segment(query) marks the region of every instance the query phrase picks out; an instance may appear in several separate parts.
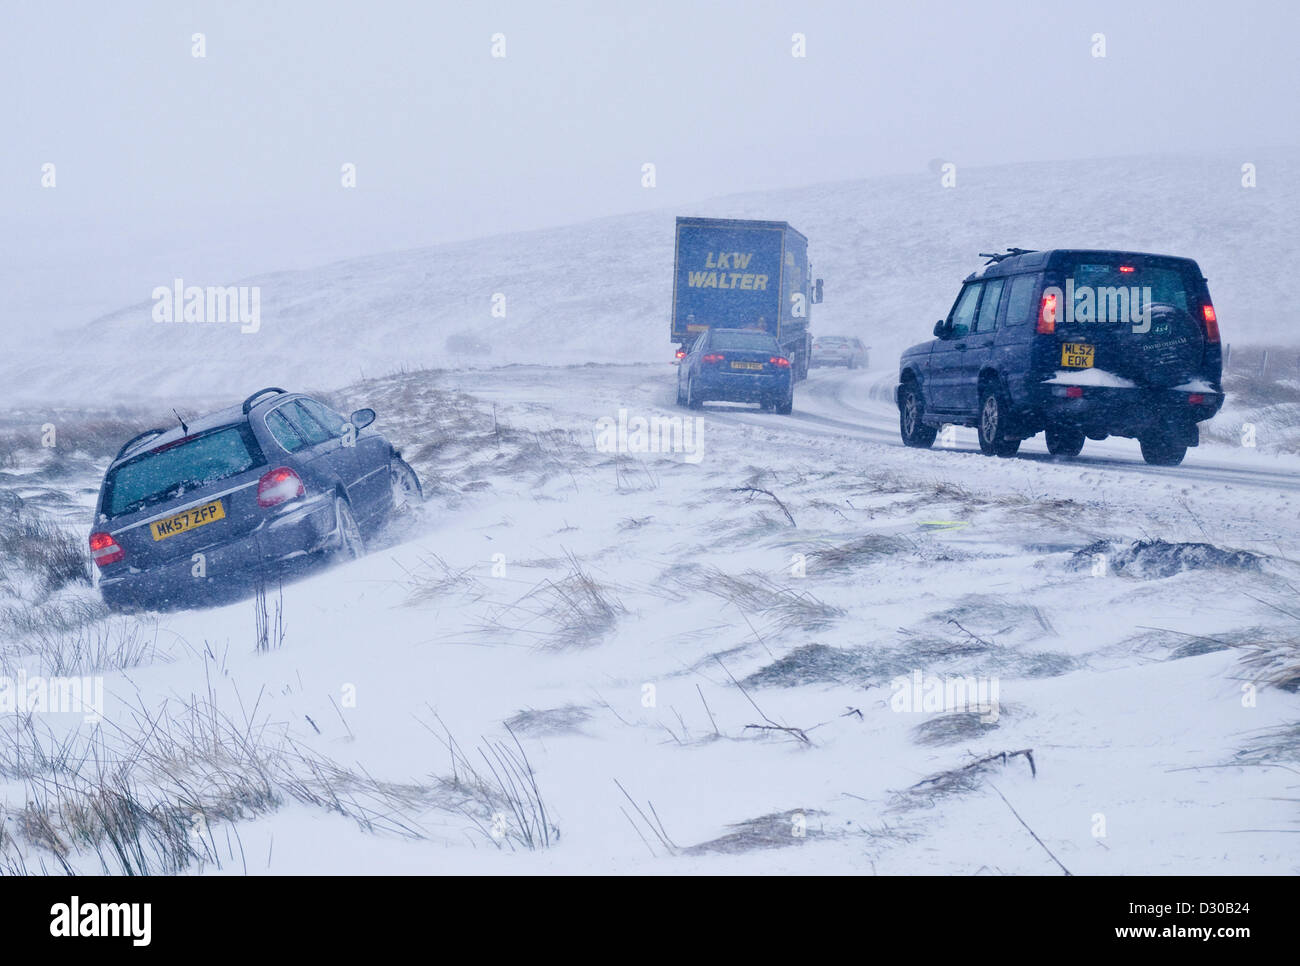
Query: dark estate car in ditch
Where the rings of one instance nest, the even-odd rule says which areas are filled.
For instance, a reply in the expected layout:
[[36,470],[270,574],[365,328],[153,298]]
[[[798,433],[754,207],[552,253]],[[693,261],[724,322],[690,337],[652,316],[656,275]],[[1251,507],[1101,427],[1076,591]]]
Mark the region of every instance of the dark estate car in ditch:
[[372,409],[359,409],[347,419],[306,395],[269,387],[251,395],[239,406],[213,413],[169,429],[153,429],[127,442],[107,468],[98,499],[90,545],[104,602],[117,611],[192,606],[212,599],[203,592],[246,585],[310,560],[360,557],[368,536],[378,531],[393,512],[422,499],[419,478],[385,437],[370,428],[376,417]]

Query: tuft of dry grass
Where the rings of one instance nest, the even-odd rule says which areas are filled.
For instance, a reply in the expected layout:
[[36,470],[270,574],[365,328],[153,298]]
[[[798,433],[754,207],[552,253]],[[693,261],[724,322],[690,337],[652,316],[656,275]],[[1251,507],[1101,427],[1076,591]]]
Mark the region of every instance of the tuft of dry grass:
[[566,558],[569,568],[568,575],[557,580],[547,579],[535,586],[519,599],[495,611],[479,625],[480,631],[496,636],[523,635],[532,639],[537,646],[556,649],[591,646],[600,642],[628,611],[611,590],[596,580],[570,553]]
[[672,571],[665,580],[676,593],[704,592],[734,606],[743,613],[759,615],[774,623],[781,630],[792,628],[808,631],[822,630],[845,613],[842,609],[825,603],[808,592],[797,592],[756,571],[733,575],[712,567],[689,566]]
[[405,604],[413,605],[437,599],[456,592],[468,593],[477,591],[481,584],[471,573],[473,567],[455,568],[435,552],[420,558],[420,569],[416,571],[405,570],[407,577],[405,584],[408,594]]
[[19,504],[0,516],[0,584],[18,586],[27,578],[35,581],[38,594],[47,596],[72,584],[90,584],[90,558],[83,542],[66,529],[45,516]]
[[799,846],[809,839],[823,837],[828,833],[814,820],[826,813],[812,809],[791,809],[772,813],[727,826],[731,831],[714,839],[683,849],[684,854],[698,855],[707,854],[740,854],[752,851]]

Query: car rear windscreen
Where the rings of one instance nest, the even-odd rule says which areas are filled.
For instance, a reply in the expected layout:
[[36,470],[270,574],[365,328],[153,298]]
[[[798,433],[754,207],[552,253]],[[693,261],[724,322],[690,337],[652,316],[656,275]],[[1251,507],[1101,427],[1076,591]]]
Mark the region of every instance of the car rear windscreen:
[[776,341],[772,336],[759,332],[753,332],[737,330],[714,330],[710,344],[710,348],[723,349],[773,351],[778,348]]
[[112,469],[108,476],[104,504],[105,515],[113,517],[182,496],[186,492],[251,470],[260,464],[262,456],[247,427],[232,425],[196,435],[142,454]]
[[1073,280],[1076,293],[1082,293],[1086,286],[1094,293],[1097,316],[1095,322],[1122,322],[1127,320],[1108,318],[1120,303],[1114,293],[1121,289],[1128,295],[1136,293],[1142,302],[1169,305],[1187,313],[1193,312],[1196,295],[1195,280],[1190,271],[1173,265],[1144,264],[1137,259],[1126,261],[1121,257],[1114,260],[1102,260],[1083,259],[1065,267],[1064,276]]

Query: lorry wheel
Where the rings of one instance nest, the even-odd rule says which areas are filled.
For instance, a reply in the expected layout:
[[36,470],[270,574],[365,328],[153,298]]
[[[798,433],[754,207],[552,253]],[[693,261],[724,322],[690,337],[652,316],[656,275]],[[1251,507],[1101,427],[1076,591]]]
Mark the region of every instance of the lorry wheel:
[[1018,450],[1021,442],[1019,438],[1008,437],[1006,430],[1008,419],[1008,408],[995,386],[990,385],[981,389],[978,429],[980,447],[983,454],[1004,457],[1013,456]]
[[1183,461],[1188,447],[1185,442],[1178,441],[1166,430],[1153,430],[1138,438],[1143,458],[1147,464],[1161,466],[1177,466]]
[[914,382],[908,382],[902,390],[900,401],[900,434],[905,446],[920,448],[929,448],[934,443],[938,431],[936,427],[926,425],[923,421],[924,409],[923,397],[919,388]]
[[1086,438],[1083,431],[1067,426],[1048,426],[1045,432],[1046,443],[1049,453],[1054,456],[1073,457],[1078,456],[1082,449]]

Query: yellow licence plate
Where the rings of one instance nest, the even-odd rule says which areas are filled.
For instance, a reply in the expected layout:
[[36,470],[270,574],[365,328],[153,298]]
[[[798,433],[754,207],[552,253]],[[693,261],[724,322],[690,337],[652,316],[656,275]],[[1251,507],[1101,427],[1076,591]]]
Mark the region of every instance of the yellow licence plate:
[[1090,368],[1094,366],[1095,350],[1094,345],[1075,343],[1063,343],[1062,348],[1061,363],[1064,367],[1073,368]]
[[224,518],[225,516],[223,504],[219,499],[197,507],[149,524],[154,541],[158,541],[174,535],[192,530]]
[[763,367],[762,363],[754,362],[733,361],[730,368],[740,370],[761,371]]

